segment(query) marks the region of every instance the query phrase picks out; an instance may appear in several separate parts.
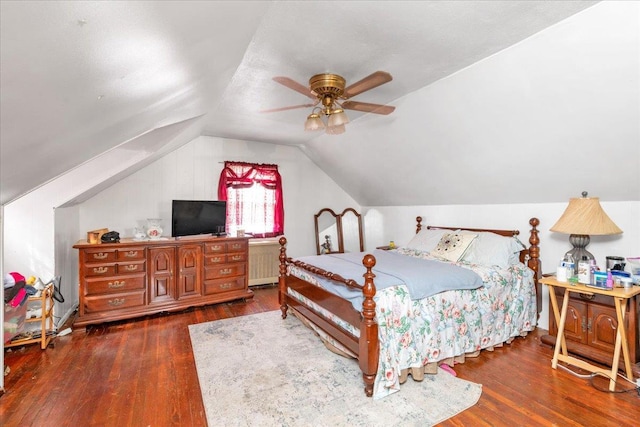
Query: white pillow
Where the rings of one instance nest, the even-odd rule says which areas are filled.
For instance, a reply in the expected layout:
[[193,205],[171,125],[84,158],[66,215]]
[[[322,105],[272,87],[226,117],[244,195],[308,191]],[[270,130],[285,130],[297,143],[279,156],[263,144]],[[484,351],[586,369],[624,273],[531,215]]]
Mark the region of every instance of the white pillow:
[[477,235],[468,233],[460,233],[450,232],[443,235],[440,241],[436,247],[431,253],[436,256],[453,262],[459,261],[463,256]]
[[437,245],[442,237],[446,233],[450,233],[450,230],[436,229],[427,229],[425,228],[415,235],[406,245],[407,248],[414,249],[422,251],[431,252]]
[[509,265],[519,262],[519,252],[525,247],[516,237],[508,237],[489,232],[480,232],[467,251],[464,255],[462,260],[466,262],[491,266],[496,266],[507,269]]

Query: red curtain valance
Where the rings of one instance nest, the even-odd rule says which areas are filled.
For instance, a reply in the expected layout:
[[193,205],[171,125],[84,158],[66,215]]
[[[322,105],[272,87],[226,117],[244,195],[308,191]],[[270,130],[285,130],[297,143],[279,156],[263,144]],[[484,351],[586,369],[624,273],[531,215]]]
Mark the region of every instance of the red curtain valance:
[[228,187],[239,188],[250,186],[256,183],[263,185],[265,188],[274,189],[281,186],[281,179],[277,165],[269,164],[259,164],[240,162],[234,162],[226,161],[225,166],[221,174],[219,182],[219,196],[222,191],[226,196],[226,190]]
[[[220,175],[218,190],[218,200],[228,200],[227,193],[229,188],[236,189],[248,188],[256,184],[262,185],[265,189],[274,190],[274,210],[273,214],[274,220],[274,228],[272,232],[267,234],[276,236],[284,234],[284,211],[281,176],[278,171],[278,166],[274,164],[260,164],[243,162],[225,161],[223,170]],[[236,212],[227,212],[228,217],[233,215],[236,221],[240,220],[239,215],[241,215],[238,205],[235,208]]]

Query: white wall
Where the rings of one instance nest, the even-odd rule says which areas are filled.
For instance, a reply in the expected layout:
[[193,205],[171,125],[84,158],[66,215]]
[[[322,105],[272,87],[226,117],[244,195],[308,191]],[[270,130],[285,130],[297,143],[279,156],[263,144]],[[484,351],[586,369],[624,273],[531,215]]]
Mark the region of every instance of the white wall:
[[55,303],[54,314],[58,322],[70,315],[77,300],[77,256],[70,243],[82,238],[86,230],[78,228],[78,211],[62,209],[58,215],[55,210],[63,205],[74,206],[73,201],[106,187],[111,182],[115,182],[134,168],[193,139],[194,131],[198,129],[196,121],[191,120],[153,130],[130,140],[115,149],[109,151],[39,187],[10,203],[4,205],[4,222],[1,237],[5,252],[0,260],[5,272],[16,271],[26,276],[40,277],[45,283],[56,275],[62,278],[60,290],[65,299],[65,304]]
[[328,207],[340,212],[348,206],[360,210],[359,205],[316,166],[296,147],[201,136],[152,164],[103,191],[80,205],[80,230],[88,230],[102,228],[119,231],[122,236],[132,236],[134,226],[145,226],[146,218],[161,218],[165,236],[171,234],[171,203],[173,199],[201,199],[216,200],[219,176],[225,160],[278,164],[283,181],[285,213],[285,234],[288,239],[288,254],[295,256],[315,254],[314,216],[321,208]]
[[70,249],[77,240],[77,236],[82,235],[83,231],[79,227],[79,210],[78,206],[70,206],[72,207],[58,208],[54,210],[54,253],[55,275],[62,277],[61,287],[63,291],[64,302],[56,302],[56,312],[54,313],[56,325],[62,325],[77,307],[79,299],[78,293],[79,289],[77,285],[78,269],[78,253],[74,250]]
[[[528,244],[530,227],[529,220],[533,216],[539,219],[540,254],[543,273],[554,273],[560,257],[572,247],[568,240],[568,235],[550,232],[549,228],[559,219],[568,204],[568,199],[566,203],[524,204],[508,205],[472,205],[385,207],[363,207],[366,237],[368,250],[387,243],[393,239],[398,246],[407,243],[415,232],[415,216],[422,216],[422,225],[461,226],[476,228],[513,229],[520,230],[520,237],[523,243]],[[603,209],[613,221],[623,230],[623,234],[615,236],[591,236],[591,242],[587,248],[595,257],[599,265],[603,265],[607,255],[632,256],[640,256],[640,202],[601,202]],[[541,328],[548,329],[548,290],[543,288],[543,309],[539,324]]]

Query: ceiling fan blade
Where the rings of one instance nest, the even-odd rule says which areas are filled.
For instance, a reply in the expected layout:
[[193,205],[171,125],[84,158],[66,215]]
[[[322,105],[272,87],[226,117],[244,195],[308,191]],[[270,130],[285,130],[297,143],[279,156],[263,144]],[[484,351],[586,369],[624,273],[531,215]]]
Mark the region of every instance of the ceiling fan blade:
[[392,77],[389,73],[382,71],[377,71],[357,82],[350,85],[345,89],[343,97],[345,99],[347,99],[366,91],[374,88],[391,81]]
[[273,77],[273,80],[287,87],[308,97],[312,99],[316,99],[316,97],[307,86],[301,84],[295,81],[290,78],[282,76]]
[[270,113],[284,111],[295,109],[313,107],[317,105],[317,101],[316,103],[305,104],[292,106],[283,107],[271,109],[263,110],[260,111],[260,113]]
[[387,115],[391,113],[395,110],[394,106],[385,105],[369,103],[362,102],[356,101],[346,101],[341,104],[344,109],[354,110],[359,111],[378,114]]

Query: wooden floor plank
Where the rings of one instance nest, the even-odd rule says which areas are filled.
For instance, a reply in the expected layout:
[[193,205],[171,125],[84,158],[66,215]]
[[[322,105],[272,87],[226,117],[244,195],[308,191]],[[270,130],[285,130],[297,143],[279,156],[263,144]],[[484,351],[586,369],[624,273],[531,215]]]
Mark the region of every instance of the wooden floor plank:
[[[277,288],[268,286],[254,289],[255,297],[251,300],[217,304],[170,314],[160,314],[139,319],[111,323],[87,328],[86,332],[74,331],[71,335],[55,338],[53,347],[43,351],[36,344],[5,352],[5,362],[12,370],[5,378],[5,393],[0,399],[0,425],[8,427],[80,425],[85,426],[207,426],[187,325],[278,309]],[[483,394],[475,406],[444,422],[442,426],[550,426],[633,426],[640,418],[640,398],[635,391],[615,394],[597,390],[585,379],[576,377],[561,369],[551,369],[552,350],[539,342],[546,331],[538,330],[492,352],[485,352],[454,367],[458,377],[483,384]],[[621,382],[619,388],[632,389],[632,384]]]

